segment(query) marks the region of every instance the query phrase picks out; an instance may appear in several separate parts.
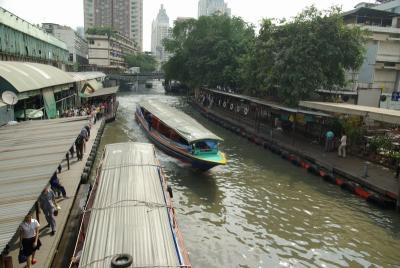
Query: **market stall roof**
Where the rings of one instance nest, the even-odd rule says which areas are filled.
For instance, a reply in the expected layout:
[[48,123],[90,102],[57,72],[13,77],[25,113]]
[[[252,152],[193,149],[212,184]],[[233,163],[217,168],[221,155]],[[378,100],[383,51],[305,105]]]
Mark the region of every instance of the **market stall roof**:
[[217,140],[222,141],[223,139],[219,137],[207,129],[191,117],[183,112],[178,110],[163,103],[153,100],[149,100],[147,101],[142,101],[139,105],[148,111],[154,116],[156,117],[165,124],[174,130],[189,143],[191,143],[202,140]]
[[96,97],[109,95],[116,94],[116,91],[117,93],[119,87],[117,86],[115,87],[102,88],[97,90],[93,93],[91,94],[83,95],[82,97],[88,98],[92,98]]
[[369,118],[373,120],[393,124],[400,124],[400,111],[381,108],[349,104],[341,103],[315,102],[305,101],[301,101],[300,106],[312,109],[314,109],[331,113],[342,114],[355,115]]
[[68,72],[68,73],[72,78],[75,82],[79,82],[84,81],[95,79],[104,78],[106,77],[106,74],[102,72]]
[[7,81],[14,87],[17,92],[24,92],[31,91],[54,86],[61,85],[69,84],[74,82],[70,75],[60,69],[49,65],[36,63],[24,62],[0,61],[0,77]]
[[239,94],[230,93],[222,91],[207,89],[208,91],[223,95],[241,99],[245,100],[265,106],[267,106],[274,109],[279,110],[285,111],[291,113],[298,113],[311,115],[323,117],[331,117],[329,114],[318,112],[309,111],[296,108],[292,108],[288,107],[275,103],[263,100],[257,98]]
[[165,181],[162,179],[158,160],[156,159],[154,146],[147,143],[130,143],[107,144],[105,148],[104,155],[99,176],[99,182],[93,204],[90,210],[90,217],[80,260],[79,267],[111,267],[111,259],[115,256],[121,254],[130,254],[133,258],[132,267],[186,267],[187,263],[182,259],[182,252],[177,242],[177,236],[173,228],[175,224],[171,216],[172,203],[168,202]]
[[9,125],[0,127],[0,239],[0,252],[4,249],[16,232],[19,225],[38,199],[42,191],[74,142],[81,130],[88,122],[87,117],[74,117],[74,118],[28,121],[14,125]]

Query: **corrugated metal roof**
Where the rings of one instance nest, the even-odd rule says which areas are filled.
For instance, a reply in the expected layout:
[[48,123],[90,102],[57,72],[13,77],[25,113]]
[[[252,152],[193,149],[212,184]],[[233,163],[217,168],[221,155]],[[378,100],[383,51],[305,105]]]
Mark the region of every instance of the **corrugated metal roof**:
[[62,41],[51,35],[47,33],[43,30],[36,26],[22,19],[8,11],[0,7],[0,24],[3,24],[11,28],[24,33],[31,36],[53,45],[61,48],[67,50],[67,45]]
[[32,121],[23,122],[18,124],[0,127],[0,253],[16,232],[19,225],[37,200],[42,191],[49,181],[51,176],[56,169],[79,134],[82,128],[88,121],[87,117],[77,117],[72,118]]
[[114,94],[118,91],[119,86],[114,87],[102,88],[97,90],[93,93],[88,95],[86,95],[83,97],[90,98],[102,96]]
[[209,139],[222,141],[223,139],[219,137],[207,129],[195,120],[186,114],[178,110],[163,103],[153,100],[149,100],[138,103],[140,106],[144,108],[156,117],[161,121],[168,126],[172,128],[180,135],[190,143],[196,142],[196,141]]
[[291,113],[298,113],[311,115],[325,117],[332,117],[328,114],[317,112],[309,111],[296,108],[292,108],[275,103],[252,97],[244,95],[231,93],[215,90],[209,89],[205,89],[208,90],[208,91],[223,95],[241,99],[245,100],[265,106],[273,108],[273,109],[285,111]]
[[179,267],[190,264],[183,262],[180,248],[177,244],[171,213],[172,209],[167,197],[166,186],[162,176],[153,145],[142,143],[121,143],[106,145],[99,178],[99,182],[93,206],[90,210],[90,217],[80,261],[79,267],[111,267],[111,260],[115,255],[124,253],[133,256],[133,263],[130,267]]
[[400,111],[381,108],[349,104],[341,103],[327,103],[321,102],[301,101],[300,106],[323,111],[328,112],[334,113],[354,115],[366,117],[370,118],[370,119],[391,124],[400,124]]
[[19,92],[23,92],[41,89],[50,87],[58,85],[63,85],[75,82],[74,81],[69,74],[55,67],[48,65],[36,63],[20,62],[4,61],[0,61],[0,76],[6,80]]
[[101,78],[105,78],[106,76],[106,74],[102,72],[68,72],[68,74],[72,76],[72,79],[76,82],[86,81],[89,80]]

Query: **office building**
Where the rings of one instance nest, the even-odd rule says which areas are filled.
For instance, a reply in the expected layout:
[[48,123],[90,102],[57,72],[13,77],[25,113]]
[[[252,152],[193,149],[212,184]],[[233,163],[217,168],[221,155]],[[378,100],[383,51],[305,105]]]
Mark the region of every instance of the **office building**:
[[134,40],[139,51],[142,51],[143,33],[143,0],[84,0],[84,23],[85,31],[88,29],[96,26],[101,27],[111,27],[116,30],[121,34]]
[[231,16],[231,11],[228,7],[224,0],[199,0],[198,5],[198,17],[205,16],[210,16],[216,14],[225,14],[229,16]]
[[85,39],[84,39],[76,32],[71,28],[67,26],[64,26],[52,23],[43,23],[42,28],[48,33],[56,37],[65,43],[69,52],[69,56],[68,61],[74,64],[85,65],[89,64],[88,63],[88,45]]
[[129,54],[133,54],[138,53],[133,41],[129,38],[117,33],[110,36],[106,35],[91,35],[87,34],[86,37],[88,41],[89,47],[89,65],[95,65],[102,68],[103,70],[120,69],[126,69],[127,65],[125,61],[125,56]]
[[165,50],[163,43],[163,40],[171,37],[171,29],[169,25],[169,18],[163,5],[162,4],[156,19],[152,23],[152,36],[151,45],[152,49],[151,50],[154,57],[160,62],[164,62],[168,60],[170,56]]

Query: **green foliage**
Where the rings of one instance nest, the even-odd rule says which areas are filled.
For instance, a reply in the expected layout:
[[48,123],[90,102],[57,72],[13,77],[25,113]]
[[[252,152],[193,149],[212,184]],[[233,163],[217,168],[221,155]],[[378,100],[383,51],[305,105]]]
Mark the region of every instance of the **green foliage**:
[[116,35],[117,31],[115,30],[111,27],[95,26],[96,27],[88,28],[86,32],[87,34],[96,35],[106,35],[110,37]]
[[139,53],[135,54],[130,54],[125,56],[125,59],[129,67],[140,67],[140,71],[143,72],[151,72],[155,70],[157,62],[153,56],[145,54],[146,53]]
[[328,89],[339,88],[345,86],[345,69],[357,69],[361,66],[363,59],[364,32],[357,27],[351,28],[344,25],[339,8],[334,8],[324,13],[311,6],[289,22],[281,21],[277,23],[267,19],[263,21],[260,32],[255,45],[254,54],[247,64],[248,73],[253,70],[254,74],[249,75],[247,81],[252,82],[247,86],[262,89],[267,94],[275,97],[289,105],[297,105],[299,100],[306,99],[312,96],[314,91],[321,88]]
[[389,151],[387,152],[392,152],[393,156],[398,155],[394,153],[396,152],[391,151],[393,150],[393,146],[392,142],[389,137],[385,136],[374,136],[369,143],[369,150],[375,153],[379,151],[377,150]]
[[191,86],[207,85],[211,87],[225,87],[236,88],[240,86],[242,77],[240,70],[241,63],[248,53],[254,38],[254,32],[253,27],[244,22],[241,18],[235,17],[231,18],[225,15],[216,15],[212,16],[203,16],[196,20],[194,19],[176,23],[173,29],[172,40],[164,40],[165,49],[173,54],[171,58],[163,67],[166,74],[166,78],[170,80],[178,80]]
[[354,117],[349,117],[341,120],[342,129],[347,136],[348,138],[348,143],[353,145],[362,143],[364,134],[365,134],[365,130],[363,127],[363,122],[361,118],[356,116],[352,116]]

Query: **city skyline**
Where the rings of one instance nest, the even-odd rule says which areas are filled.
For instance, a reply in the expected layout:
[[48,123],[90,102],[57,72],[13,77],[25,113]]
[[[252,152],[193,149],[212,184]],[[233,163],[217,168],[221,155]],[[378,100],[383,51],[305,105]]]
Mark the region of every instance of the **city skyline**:
[[[55,23],[72,27],[73,29],[84,26],[83,13],[83,0],[57,1],[57,5],[54,0],[38,0],[34,1],[14,0],[0,0],[0,6],[8,10],[23,19],[33,24],[50,23]],[[255,0],[249,0],[245,2],[234,0],[225,0],[231,10],[233,16],[240,16],[246,21],[254,24],[258,26],[262,19],[266,17],[275,18],[289,18],[294,16],[306,7],[314,3],[318,9],[326,9],[335,4],[343,7],[343,10],[351,10],[360,0],[355,1],[353,0],[348,1],[342,0],[337,1],[325,0],[316,1],[308,0],[297,1],[283,0],[279,2],[269,3],[265,1]],[[171,21],[175,21],[177,17],[190,17],[197,18],[198,10],[198,0],[187,0],[183,1],[175,0],[145,0],[143,4],[143,51],[151,51],[151,28],[152,20],[157,16],[161,3],[167,10]],[[375,2],[369,0],[365,2]]]

